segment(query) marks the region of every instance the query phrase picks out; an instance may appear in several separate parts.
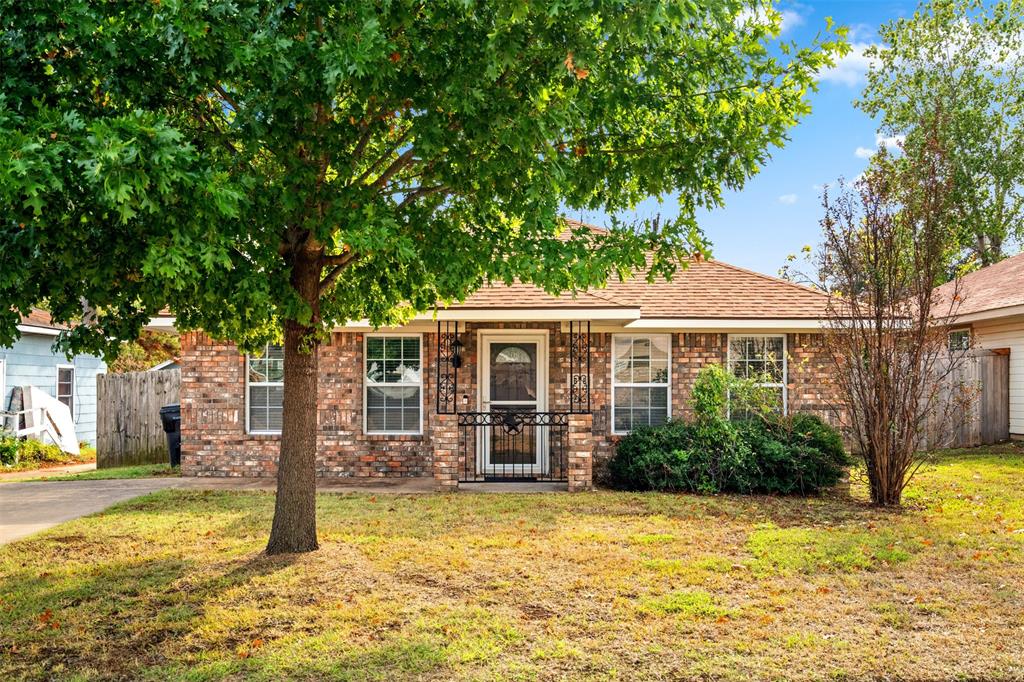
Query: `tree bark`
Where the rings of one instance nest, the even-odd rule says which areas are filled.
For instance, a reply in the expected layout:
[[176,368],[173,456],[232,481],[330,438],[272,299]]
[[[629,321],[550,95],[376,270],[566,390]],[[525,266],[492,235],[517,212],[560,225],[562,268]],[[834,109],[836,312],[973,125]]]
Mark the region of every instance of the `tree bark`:
[[319,290],[320,268],[319,253],[301,251],[293,256],[291,280],[293,287],[313,309],[313,318],[309,324],[302,324],[295,320],[285,320],[284,325],[284,389],[281,442],[278,466],[275,512],[270,537],[266,551],[269,555],[313,551],[317,549],[315,460],[317,447],[318,354],[320,342],[316,334],[319,317]]

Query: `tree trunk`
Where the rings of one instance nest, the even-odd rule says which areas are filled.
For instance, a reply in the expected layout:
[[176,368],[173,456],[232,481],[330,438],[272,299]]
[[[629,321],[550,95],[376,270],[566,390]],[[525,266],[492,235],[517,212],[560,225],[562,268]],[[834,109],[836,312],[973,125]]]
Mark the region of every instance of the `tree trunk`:
[[291,319],[284,322],[284,389],[281,444],[278,466],[275,514],[266,553],[271,554],[306,552],[318,549],[316,526],[316,493],[315,464],[317,445],[318,354],[320,343],[316,334],[319,317],[318,307],[320,267],[319,255],[301,251],[293,258],[291,279],[293,287],[313,309],[313,318],[308,326]]

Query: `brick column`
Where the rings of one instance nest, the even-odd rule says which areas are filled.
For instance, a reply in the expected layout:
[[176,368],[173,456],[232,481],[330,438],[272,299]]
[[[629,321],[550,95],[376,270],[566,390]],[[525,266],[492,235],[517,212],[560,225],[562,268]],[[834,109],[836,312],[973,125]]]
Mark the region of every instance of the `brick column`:
[[573,492],[591,490],[593,483],[593,457],[594,439],[592,431],[593,414],[570,414],[569,418],[568,449],[568,491]]
[[453,492],[458,490],[459,459],[458,446],[458,416],[453,414],[431,414],[432,424],[431,437],[433,448],[433,468],[436,490],[443,492]]

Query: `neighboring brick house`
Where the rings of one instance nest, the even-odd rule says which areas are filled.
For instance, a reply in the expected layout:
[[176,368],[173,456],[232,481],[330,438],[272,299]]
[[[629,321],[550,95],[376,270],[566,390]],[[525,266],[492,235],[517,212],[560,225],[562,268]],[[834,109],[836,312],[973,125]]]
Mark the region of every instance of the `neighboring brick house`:
[[[527,285],[495,286],[479,291],[463,303],[420,316],[403,328],[374,330],[357,321],[335,331],[320,351],[318,476],[325,477],[379,477],[434,476],[442,489],[470,481],[527,479],[567,481],[570,489],[587,488],[601,473],[620,436],[634,426],[688,416],[690,392],[698,370],[707,363],[719,363],[741,373],[748,370],[773,372],[783,410],[808,410],[827,416],[833,400],[829,382],[829,361],[820,341],[826,296],[811,289],[715,261],[695,260],[670,281],[637,279],[573,297],[554,297]],[[246,358],[230,343],[214,340],[201,333],[187,333],[181,342],[182,468],[186,476],[274,476],[281,420],[283,359],[279,348],[268,347],[258,356]]]

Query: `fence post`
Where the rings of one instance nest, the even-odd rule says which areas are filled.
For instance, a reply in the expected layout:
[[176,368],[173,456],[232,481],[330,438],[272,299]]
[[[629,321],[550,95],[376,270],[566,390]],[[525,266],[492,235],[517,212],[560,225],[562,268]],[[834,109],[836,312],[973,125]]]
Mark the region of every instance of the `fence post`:
[[569,414],[568,453],[568,492],[575,492],[591,490],[593,486],[593,438],[592,431],[593,415],[589,413],[579,414]]
[[432,418],[431,438],[433,447],[433,466],[436,490],[444,492],[454,492],[458,490],[459,457],[458,444],[458,416],[454,414],[434,414]]

